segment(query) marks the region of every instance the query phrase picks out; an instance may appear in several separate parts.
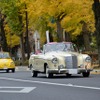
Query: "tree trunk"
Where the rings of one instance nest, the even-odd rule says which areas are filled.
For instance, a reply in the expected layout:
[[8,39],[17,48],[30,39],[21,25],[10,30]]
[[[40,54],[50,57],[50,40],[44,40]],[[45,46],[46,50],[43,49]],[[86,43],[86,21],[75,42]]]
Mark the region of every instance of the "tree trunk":
[[21,59],[22,65],[25,60],[25,53],[24,46],[23,37],[23,33],[20,37],[20,42],[21,54]]
[[53,38],[52,33],[49,33],[50,41],[51,42],[53,42]]
[[3,51],[8,51],[7,42],[5,34],[4,25],[4,17],[3,19],[2,14],[0,14],[0,22],[1,34],[1,41],[0,39],[1,43],[1,44]]
[[83,36],[85,48],[86,51],[90,51],[91,50],[90,43],[89,34],[87,33],[83,33]]
[[71,38],[70,33],[69,33],[65,31],[65,41],[67,42],[71,42]]
[[84,41],[85,49],[86,51],[90,51],[91,50],[90,43],[90,38],[89,40],[90,36],[89,38],[89,32],[87,27],[87,23],[86,23],[83,21],[81,22],[83,26],[82,27],[82,33]]
[[[29,59],[30,55],[30,47],[28,34],[28,13],[29,12],[25,11],[26,21],[26,43],[27,47],[26,45],[27,49],[27,59]],[[25,5],[25,9],[27,10],[26,3]]]
[[93,7],[93,9],[95,17],[95,21],[96,33],[96,37],[98,48],[98,54],[99,66],[100,68],[100,1],[98,0],[94,0]]
[[19,14],[18,18],[19,16],[19,20],[21,28],[20,33],[21,31],[20,38],[20,45],[22,56],[21,54],[22,58],[21,60],[22,62],[23,63],[25,59],[25,54],[24,45],[23,34],[23,30],[22,32],[23,28],[22,17],[20,13]]
[[57,31],[58,41],[61,42],[63,41],[63,29],[62,29],[60,21],[59,20],[56,22],[57,26]]

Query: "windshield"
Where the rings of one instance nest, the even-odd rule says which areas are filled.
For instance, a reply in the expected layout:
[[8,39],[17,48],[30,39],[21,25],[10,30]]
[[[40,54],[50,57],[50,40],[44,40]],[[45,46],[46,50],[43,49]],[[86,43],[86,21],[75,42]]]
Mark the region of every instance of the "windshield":
[[66,51],[64,52],[70,51],[74,52],[77,51],[75,47],[74,47],[72,43],[55,43],[53,44],[46,44],[45,46],[45,50],[44,50],[46,54],[46,52],[59,51]]
[[3,59],[10,58],[9,54],[7,53],[0,53],[0,59]]

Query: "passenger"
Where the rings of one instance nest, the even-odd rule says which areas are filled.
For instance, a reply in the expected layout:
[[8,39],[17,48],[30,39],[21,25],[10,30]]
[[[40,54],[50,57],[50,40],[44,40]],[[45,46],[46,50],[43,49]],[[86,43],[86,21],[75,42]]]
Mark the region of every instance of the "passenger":
[[37,54],[41,53],[41,50],[39,49],[34,53]]

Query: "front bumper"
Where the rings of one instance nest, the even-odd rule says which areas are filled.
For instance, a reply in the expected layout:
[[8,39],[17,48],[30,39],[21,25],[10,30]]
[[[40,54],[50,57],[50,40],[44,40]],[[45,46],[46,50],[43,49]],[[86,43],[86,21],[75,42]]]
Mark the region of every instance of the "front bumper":
[[68,74],[66,73],[71,74],[80,74],[84,72],[89,72],[93,70],[91,69],[49,69],[48,71],[49,73],[60,74]]
[[8,67],[3,67],[5,68],[0,68],[0,70],[11,70],[16,68],[14,67],[10,67],[12,68]]

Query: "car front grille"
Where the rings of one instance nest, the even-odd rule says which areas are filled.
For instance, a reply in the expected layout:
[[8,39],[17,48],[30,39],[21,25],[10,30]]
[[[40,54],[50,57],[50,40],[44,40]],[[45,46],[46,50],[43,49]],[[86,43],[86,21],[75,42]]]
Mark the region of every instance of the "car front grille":
[[73,55],[71,56],[69,56],[65,57],[65,62],[67,70],[68,69],[73,69],[77,68],[77,56]]

